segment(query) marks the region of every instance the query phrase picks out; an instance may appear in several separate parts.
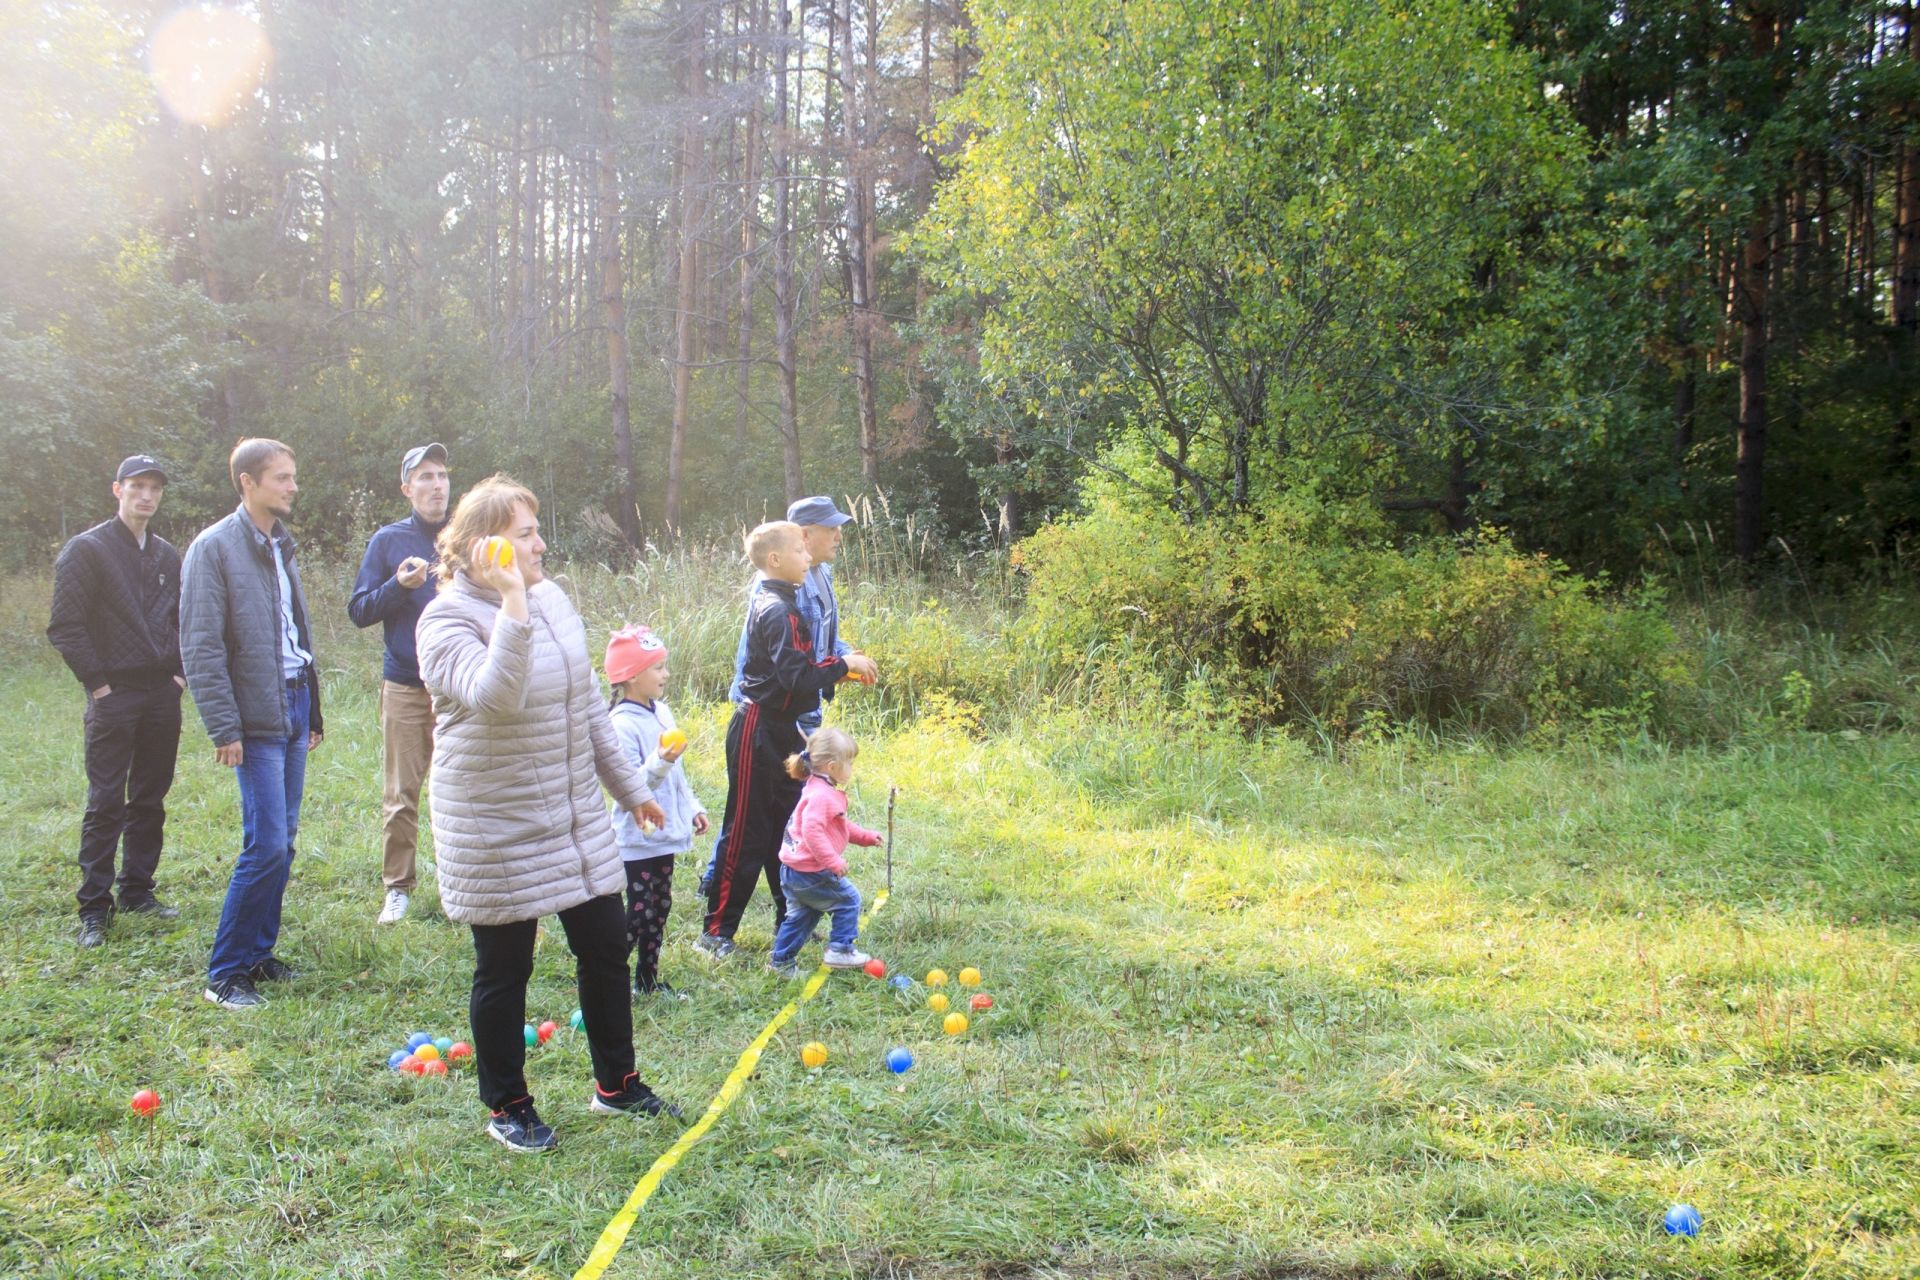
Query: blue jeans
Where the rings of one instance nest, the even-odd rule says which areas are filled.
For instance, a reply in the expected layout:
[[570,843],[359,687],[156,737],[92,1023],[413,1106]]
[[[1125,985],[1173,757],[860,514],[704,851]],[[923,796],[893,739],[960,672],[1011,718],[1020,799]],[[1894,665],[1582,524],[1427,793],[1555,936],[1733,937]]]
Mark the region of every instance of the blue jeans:
[[776,965],[791,962],[808,940],[822,915],[831,914],[829,949],[850,951],[857,940],[861,895],[849,879],[829,871],[804,872],[782,865],[781,881],[787,904],[786,916],[776,934],[770,958]]
[[245,973],[272,954],[279,933],[283,901],[293,859],[307,758],[311,693],[305,685],[284,692],[290,731],[286,738],[243,738],[243,762],[234,768],[241,795],[244,845],[231,875],[209,965],[209,979],[214,983]]

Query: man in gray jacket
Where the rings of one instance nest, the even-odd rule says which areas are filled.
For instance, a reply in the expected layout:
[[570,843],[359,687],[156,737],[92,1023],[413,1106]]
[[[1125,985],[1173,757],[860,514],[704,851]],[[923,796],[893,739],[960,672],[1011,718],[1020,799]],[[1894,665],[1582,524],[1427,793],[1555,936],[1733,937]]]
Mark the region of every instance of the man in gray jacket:
[[322,738],[319,686],[293,539],[284,526],[297,492],[295,459],[290,448],[273,439],[243,439],[230,457],[230,475],[242,501],[238,509],[196,536],[184,559],[181,603],[181,652],[189,686],[220,763],[235,770],[242,803],[243,846],[230,880],[209,964],[208,1000],[231,1010],[263,1004],[256,982],[292,980],[298,974],[274,954],[297,833],[307,754]]

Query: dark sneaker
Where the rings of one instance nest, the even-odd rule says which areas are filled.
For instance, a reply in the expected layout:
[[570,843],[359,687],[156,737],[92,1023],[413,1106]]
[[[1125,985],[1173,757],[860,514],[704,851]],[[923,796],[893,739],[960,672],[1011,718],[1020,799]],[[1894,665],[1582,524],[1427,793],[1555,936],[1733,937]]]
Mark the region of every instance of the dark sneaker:
[[250,971],[250,976],[254,982],[286,982],[295,981],[304,975],[277,957],[270,954],[267,958],[255,964]]
[[180,914],[178,908],[164,904],[152,896],[129,900],[124,899],[120,902],[119,910],[124,913],[150,917],[155,919],[170,920],[178,918]]
[[251,1009],[267,1002],[256,990],[252,981],[246,974],[233,976],[211,984],[204,992],[205,999],[223,1008],[234,1010]]
[[726,961],[738,949],[731,939],[710,934],[702,934],[693,945],[696,950],[717,963]]
[[782,962],[775,960],[770,960],[767,966],[768,970],[783,980],[794,980],[801,976],[797,962],[793,961]]
[[487,1128],[488,1135],[511,1151],[522,1153],[535,1153],[549,1151],[557,1145],[557,1139],[552,1129],[540,1120],[529,1097],[509,1104],[501,1110],[492,1113]]
[[685,1002],[690,998],[669,984],[662,982],[656,982],[650,987],[635,986],[635,1000],[651,998],[669,1002]]
[[638,1078],[637,1073],[628,1073],[619,1092],[609,1094],[597,1085],[590,1103],[591,1111],[606,1114],[644,1114],[650,1116],[666,1115],[677,1118],[682,1114],[680,1108],[662,1099]]
[[96,948],[104,945],[107,940],[108,918],[102,915],[90,915],[81,917],[79,930],[76,940],[77,945],[82,948]]

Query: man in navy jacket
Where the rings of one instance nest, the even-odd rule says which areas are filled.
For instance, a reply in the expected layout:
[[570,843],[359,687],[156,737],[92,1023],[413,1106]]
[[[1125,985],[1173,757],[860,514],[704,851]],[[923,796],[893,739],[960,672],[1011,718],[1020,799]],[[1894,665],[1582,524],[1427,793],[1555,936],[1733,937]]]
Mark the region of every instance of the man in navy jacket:
[[377,923],[390,924],[405,918],[417,881],[416,860],[419,798],[432,756],[434,719],[431,701],[418,672],[415,638],[416,622],[435,593],[430,570],[437,559],[436,539],[447,520],[451,482],[444,445],[432,443],[408,449],[402,460],[400,490],[412,507],[409,517],[378,529],[368,544],[348,607],[350,619],[360,628],[383,625],[385,654],[379,704],[383,738],[383,882],[387,893]]
[[138,454],[122,461],[111,489],[119,506],[116,516],[70,539],[58,558],[48,636],[86,692],[85,763],[90,788],[80,838],[79,946],[102,946],[114,905],[115,857],[125,839],[118,880],[119,910],[169,919],[179,913],[155,898],[154,875],[162,851],[166,796],[174,779],[181,725],[181,693],[185,685],[179,644],[180,553],[147,527],[161,502],[168,477],[152,456]]

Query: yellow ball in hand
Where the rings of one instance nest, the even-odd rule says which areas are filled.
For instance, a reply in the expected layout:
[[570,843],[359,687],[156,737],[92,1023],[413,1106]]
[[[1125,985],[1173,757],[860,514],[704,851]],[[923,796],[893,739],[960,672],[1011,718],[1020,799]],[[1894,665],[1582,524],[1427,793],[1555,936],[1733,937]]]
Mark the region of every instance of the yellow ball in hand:
[[488,538],[482,548],[482,554],[486,559],[502,568],[512,568],[515,558],[514,547],[510,540],[500,535],[493,535]]
[[825,1045],[817,1041],[805,1044],[800,1051],[801,1058],[804,1065],[809,1068],[817,1068],[825,1064],[828,1058],[828,1051]]
[[659,746],[664,751],[670,751],[684,748],[688,743],[687,734],[676,728],[663,733],[659,740]]
[[943,1021],[943,1031],[950,1036],[957,1036],[965,1032],[968,1027],[968,1018],[963,1014],[954,1012],[948,1014]]
[[935,1013],[945,1013],[949,1007],[949,999],[944,993],[936,992],[929,996],[927,1003],[928,1008]]

